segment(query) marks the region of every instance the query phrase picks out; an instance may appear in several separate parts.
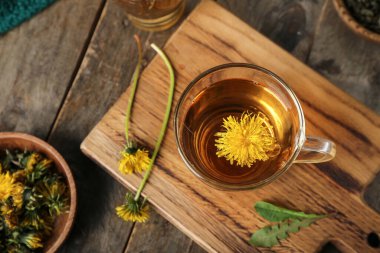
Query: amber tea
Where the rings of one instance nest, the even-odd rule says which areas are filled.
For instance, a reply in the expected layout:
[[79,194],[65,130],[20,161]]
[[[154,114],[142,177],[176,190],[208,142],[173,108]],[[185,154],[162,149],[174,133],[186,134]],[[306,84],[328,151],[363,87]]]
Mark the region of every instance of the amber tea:
[[164,30],[169,28],[177,22],[181,16],[184,10],[185,6],[185,0],[117,0],[120,4],[126,11],[131,22],[137,27],[144,30],[159,31]]
[[306,136],[304,115],[300,104],[295,94],[291,89],[280,77],[268,70],[256,65],[244,63],[229,63],[214,67],[203,72],[192,81],[183,92],[177,105],[174,118],[174,126],[176,141],[179,153],[187,167],[192,173],[206,183],[219,189],[228,190],[242,190],[255,189],[272,182],[288,170],[293,163],[316,163],[329,161],[334,158],[336,151],[335,144],[327,139],[313,136]]
[[[284,164],[288,160],[292,143],[292,127],[287,121],[288,109],[266,85],[252,80],[238,79],[227,79],[215,83],[200,92],[193,100],[186,114],[182,134],[182,139],[184,147],[187,151],[189,159],[194,162],[196,167],[202,168],[203,172],[217,181],[236,184],[243,184],[261,181],[276,173]],[[256,161],[250,166],[240,166],[235,163],[231,164],[225,157],[219,157],[215,154],[218,152],[216,145],[217,133],[222,131],[223,119],[232,116],[238,119],[242,114],[247,112],[251,113],[252,115],[263,114],[269,121],[273,127],[271,131],[278,145],[275,152],[271,154],[269,159],[265,161]]]

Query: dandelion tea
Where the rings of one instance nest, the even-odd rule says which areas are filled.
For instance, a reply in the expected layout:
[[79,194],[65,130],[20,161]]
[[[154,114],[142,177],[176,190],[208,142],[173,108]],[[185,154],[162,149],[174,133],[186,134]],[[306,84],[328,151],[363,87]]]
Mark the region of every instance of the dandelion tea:
[[126,11],[131,22],[136,26],[141,29],[154,31],[158,31],[167,29],[173,25],[178,21],[182,14],[184,10],[185,6],[185,0],[117,0]]
[[[184,127],[182,133],[182,138],[184,147],[187,151],[188,157],[200,171],[217,181],[236,184],[256,183],[266,179],[280,170],[288,160],[291,153],[292,141],[294,141],[293,136],[295,132],[291,122],[289,110],[293,110],[291,106],[285,104],[265,84],[243,79],[227,79],[215,83],[203,90],[194,98],[185,118]],[[216,140],[217,138],[216,133],[223,131],[223,120],[230,116],[239,118],[246,112],[257,114],[262,114],[266,116],[272,126],[271,130],[279,146],[277,152],[265,161],[256,161],[250,166],[239,166],[235,163],[231,164],[226,158],[217,156]]]

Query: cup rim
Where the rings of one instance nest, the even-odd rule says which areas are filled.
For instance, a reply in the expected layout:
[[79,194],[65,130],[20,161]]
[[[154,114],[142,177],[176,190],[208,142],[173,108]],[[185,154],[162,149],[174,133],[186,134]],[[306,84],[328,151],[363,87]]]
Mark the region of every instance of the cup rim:
[[[256,189],[272,182],[288,170],[300,152],[304,143],[306,138],[305,131],[305,123],[304,114],[300,103],[294,92],[279,76],[267,69],[254,64],[246,63],[227,63],[216,66],[204,71],[191,81],[181,95],[177,103],[174,114],[174,127],[176,143],[179,153],[186,166],[190,171],[204,182],[209,185],[220,190],[249,190]],[[187,95],[196,84],[202,79],[208,75],[220,70],[228,68],[244,68],[256,70],[268,75],[275,79],[279,84],[283,86],[288,94],[292,99],[293,102],[297,109],[300,127],[296,136],[295,137],[296,141],[295,148],[291,156],[287,161],[285,165],[275,173],[269,177],[259,182],[243,185],[236,185],[232,183],[227,183],[215,180],[207,177],[198,171],[198,169],[193,167],[192,163],[187,158],[179,140],[179,123],[178,119],[179,111]]]

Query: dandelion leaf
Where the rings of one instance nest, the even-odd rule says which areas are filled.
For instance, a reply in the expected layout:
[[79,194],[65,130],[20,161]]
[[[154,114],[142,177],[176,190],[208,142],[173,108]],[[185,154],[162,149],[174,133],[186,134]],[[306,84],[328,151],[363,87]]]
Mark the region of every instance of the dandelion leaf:
[[267,226],[257,231],[251,236],[250,243],[251,244],[258,247],[265,247],[269,248],[279,244],[279,240],[287,239],[290,233],[295,233],[299,231],[303,227],[307,227],[320,218],[309,219],[308,218],[302,219],[286,220],[276,224]]
[[295,211],[280,207],[274,205],[263,201],[257,201],[254,207],[255,209],[261,216],[269,221],[274,222],[278,222],[291,219],[318,219],[326,217],[325,215],[310,214],[306,214],[302,212]]

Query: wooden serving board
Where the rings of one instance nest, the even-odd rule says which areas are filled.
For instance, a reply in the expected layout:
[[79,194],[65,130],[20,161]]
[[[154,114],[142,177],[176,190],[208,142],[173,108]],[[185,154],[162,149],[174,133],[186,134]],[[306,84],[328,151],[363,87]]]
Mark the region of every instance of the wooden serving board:
[[[250,247],[248,241],[252,232],[268,224],[251,208],[257,200],[264,200],[307,212],[320,213],[338,213],[332,218],[324,219],[296,234],[272,249],[279,252],[314,252],[330,240],[342,251],[379,252],[379,249],[371,248],[367,243],[367,235],[372,232],[380,233],[380,215],[366,205],[362,197],[363,190],[379,171],[380,165],[380,117],[357,101],[343,92],[328,81],[227,11],[212,1],[203,1],[193,12],[169,40],[164,48],[176,69],[177,83],[174,104],[178,101],[180,95],[191,80],[208,68],[227,62],[249,62],[268,68],[283,78],[294,90],[301,102],[307,120],[307,134],[322,136],[333,140],[337,145],[337,157],[330,163],[293,165],[292,169],[275,182],[258,190],[239,192],[218,191],[208,186],[196,178],[186,167],[182,161],[176,147],[173,124],[170,125],[149,183],[144,191],[150,202],[161,214],[207,250],[211,252],[259,252],[267,249]],[[133,136],[142,144],[152,149],[159,132],[164,111],[168,89],[168,77],[167,70],[160,58],[155,57],[142,74],[133,111],[131,128]],[[134,191],[140,183],[141,175],[122,176],[118,170],[119,153],[124,144],[124,119],[128,98],[128,90],[122,96],[83,142],[81,147],[84,152],[102,166],[121,183]]]

